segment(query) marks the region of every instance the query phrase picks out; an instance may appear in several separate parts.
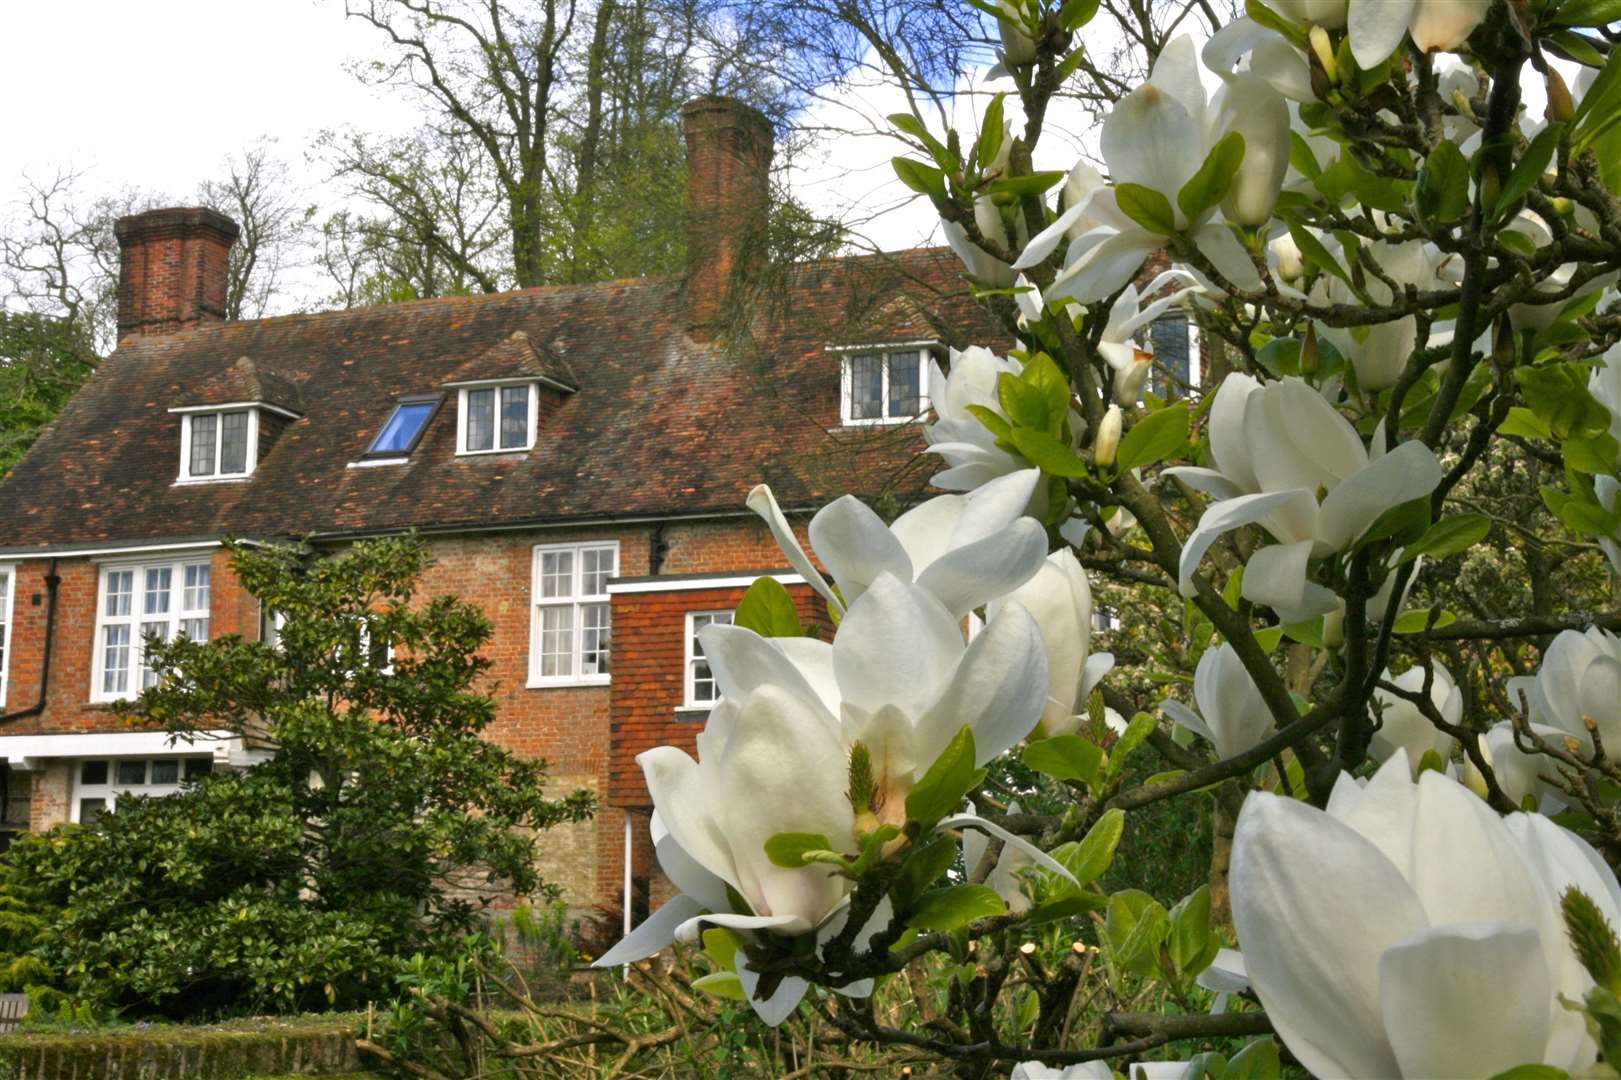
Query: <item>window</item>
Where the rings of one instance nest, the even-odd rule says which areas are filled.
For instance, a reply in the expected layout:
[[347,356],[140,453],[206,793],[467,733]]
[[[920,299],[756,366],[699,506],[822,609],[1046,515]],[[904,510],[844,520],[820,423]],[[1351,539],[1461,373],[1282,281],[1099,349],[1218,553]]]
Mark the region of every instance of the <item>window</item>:
[[530,686],[572,682],[607,682],[610,671],[611,612],[606,582],[617,573],[618,542],[570,545],[544,545],[535,547],[532,580],[532,628],[530,658]]
[[370,458],[406,457],[411,453],[421,438],[440,401],[438,396],[400,398],[385,424],[369,447],[364,456]]
[[258,418],[256,409],[244,408],[224,411],[186,413],[182,417],[181,481],[193,481],[241,478],[252,472],[257,453]]
[[14,591],[14,571],[12,567],[0,565],[0,707],[3,707],[7,699],[9,662],[11,641],[10,637],[13,615],[12,595]]
[[102,569],[96,633],[96,650],[91,700],[110,701],[134,696],[157,683],[160,674],[146,665],[144,641],[149,636],[166,641],[181,633],[195,641],[208,640],[211,576],[209,562],[178,562],[157,564],[107,566]]
[[459,390],[458,455],[523,451],[532,448],[537,417],[538,397],[536,384],[527,383],[467,386]]
[[193,781],[212,772],[213,761],[210,756],[176,756],[152,758],[83,759],[75,762],[74,795],[71,805],[71,821],[91,825],[103,811],[113,807],[121,796],[140,795],[163,797],[177,793],[185,782]]
[[901,351],[848,354],[844,357],[842,375],[842,419],[848,425],[898,423],[918,419],[927,410],[927,352],[921,348]]
[[1195,384],[1192,379],[1193,338],[1190,332],[1190,322],[1185,314],[1173,310],[1159,316],[1145,328],[1149,345],[1155,357],[1147,388],[1159,397],[1166,400],[1183,396],[1189,387]]
[[702,707],[714,704],[721,696],[710,668],[704,655],[698,634],[703,627],[714,624],[731,624],[733,620],[733,611],[690,612],[686,615],[685,704],[689,707]]

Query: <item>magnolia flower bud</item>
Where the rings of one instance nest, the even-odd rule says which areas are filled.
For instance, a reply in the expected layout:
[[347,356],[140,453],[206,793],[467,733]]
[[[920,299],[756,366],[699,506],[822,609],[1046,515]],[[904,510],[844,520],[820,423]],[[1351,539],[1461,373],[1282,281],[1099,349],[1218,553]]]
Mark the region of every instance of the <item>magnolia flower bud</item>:
[[1106,467],[1113,464],[1121,435],[1123,422],[1122,413],[1118,404],[1112,404],[1108,408],[1099,426],[1095,441],[1093,454],[1095,464],[1101,467]]
[[1303,256],[1291,235],[1286,233],[1271,242],[1270,249],[1276,260],[1276,274],[1284,281],[1291,284],[1299,279],[1305,270]]
[[1236,224],[1251,227],[1259,226],[1270,220],[1289,165],[1291,143],[1289,110],[1284,98],[1267,83],[1254,76],[1239,76],[1226,83],[1217,99],[1216,118],[1217,137],[1235,131],[1244,139],[1244,154],[1223,209],[1227,217]]
[[1013,66],[1025,66],[1035,63],[1038,51],[1036,41],[1024,31],[1018,6],[1008,0],[999,0],[998,7],[1002,13],[998,20],[1003,49],[1003,62]]
[[1567,122],[1574,116],[1575,108],[1571,93],[1567,85],[1556,69],[1549,65],[1545,75],[1545,82],[1547,98],[1545,117],[1549,123]]
[[1152,368],[1154,354],[1139,350],[1134,350],[1133,358],[1126,364],[1116,370],[1114,380],[1114,397],[1117,402],[1134,404],[1140,401],[1147,380]]
[[1419,0],[1412,13],[1409,29],[1413,40],[1418,49],[1423,52],[1455,49],[1464,43],[1486,15],[1492,0]]
[[1334,29],[1346,26],[1348,4],[1347,0],[1275,0],[1272,6],[1281,14],[1295,22]]
[[1331,85],[1338,82],[1337,64],[1333,44],[1326,30],[1320,25],[1313,25],[1309,34],[1309,42],[1313,53],[1317,59],[1325,76]]

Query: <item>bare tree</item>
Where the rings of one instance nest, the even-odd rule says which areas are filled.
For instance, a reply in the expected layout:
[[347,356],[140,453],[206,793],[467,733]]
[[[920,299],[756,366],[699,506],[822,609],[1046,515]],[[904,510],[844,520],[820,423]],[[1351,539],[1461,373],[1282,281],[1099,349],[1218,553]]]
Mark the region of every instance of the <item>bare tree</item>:
[[231,254],[227,286],[226,315],[227,319],[262,318],[283,295],[287,273],[301,266],[308,252],[310,224],[316,213],[314,206],[301,205],[285,161],[273,155],[274,139],[262,138],[224,159],[222,179],[206,181],[197,189],[199,202],[230,216],[242,229]]

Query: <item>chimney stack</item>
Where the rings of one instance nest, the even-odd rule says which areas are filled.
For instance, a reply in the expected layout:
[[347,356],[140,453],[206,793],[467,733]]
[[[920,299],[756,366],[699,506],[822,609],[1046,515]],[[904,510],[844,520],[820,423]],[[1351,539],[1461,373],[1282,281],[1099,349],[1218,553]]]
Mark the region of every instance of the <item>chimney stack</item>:
[[121,253],[117,327],[120,342],[130,335],[175,333],[195,329],[201,322],[225,319],[229,252],[240,231],[236,223],[221,213],[205,208],[175,208],[154,210],[119,219],[113,227]]
[[730,97],[706,96],[685,103],[682,114],[688,164],[687,285],[688,332],[701,341],[712,338],[724,322],[731,285],[763,254],[769,206],[769,173],[773,152],[773,133],[769,120],[757,110]]

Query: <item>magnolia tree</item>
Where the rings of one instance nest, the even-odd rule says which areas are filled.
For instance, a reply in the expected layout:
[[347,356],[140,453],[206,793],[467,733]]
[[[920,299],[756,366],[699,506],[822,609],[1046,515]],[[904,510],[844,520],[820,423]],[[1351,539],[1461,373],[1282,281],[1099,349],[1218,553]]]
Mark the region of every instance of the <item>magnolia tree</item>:
[[[1611,57],[1611,0],[1257,0],[1205,43],[1173,39],[1102,123],[1104,171],[1037,172],[1031,165],[1052,102],[1081,64],[1094,1],[1002,0],[982,6],[1000,25],[1002,85],[972,138],[931,128],[917,112],[892,118],[915,152],[894,162],[901,179],[932,202],[969,279],[1019,344],[954,352],[934,381],[928,438],[943,491],[890,523],[850,496],[816,513],[805,551],[765,487],[748,499],[834,617],[832,641],[803,636],[779,587],[761,583],[731,624],[700,631],[722,697],[690,755],[670,746],[643,753],[658,863],[679,892],[600,961],[636,963],[681,940],[705,950],[703,988],[745,999],[769,1024],[813,1007],[852,1039],[906,1045],[982,1074],[1103,1076],[1166,1043],[1228,1036],[1228,1053],[1196,1058],[1194,1074],[1268,1076],[1289,1058],[1318,1076],[1583,1076],[1621,1059],[1621,893],[1611,866],[1621,844],[1621,610],[1574,608],[1537,580],[1531,609],[1504,617],[1459,617],[1422,573],[1533,524],[1481,511],[1494,486],[1527,474],[1571,559],[1621,571],[1621,317],[1613,292],[1621,257],[1621,61]],[[1178,901],[1100,885],[1129,815],[1162,801],[1210,794],[1238,818],[1226,866],[1231,916],[1207,886]],[[1122,691],[1127,666],[1092,650],[1093,587],[1104,579],[1181,613],[1185,636],[1164,703]],[[1210,357],[1198,399],[1144,393],[1155,358],[1136,342],[1169,305],[1193,315]],[[912,1027],[884,1023],[870,1002],[881,981],[943,958],[950,983],[944,1012]],[[1163,1013],[1113,1011],[1098,1024],[1074,1022],[1088,982],[1150,977],[1172,988]],[[1176,767],[1146,778],[1125,761],[1147,741]],[[1546,89],[1544,116],[1521,104],[1533,81]]]

